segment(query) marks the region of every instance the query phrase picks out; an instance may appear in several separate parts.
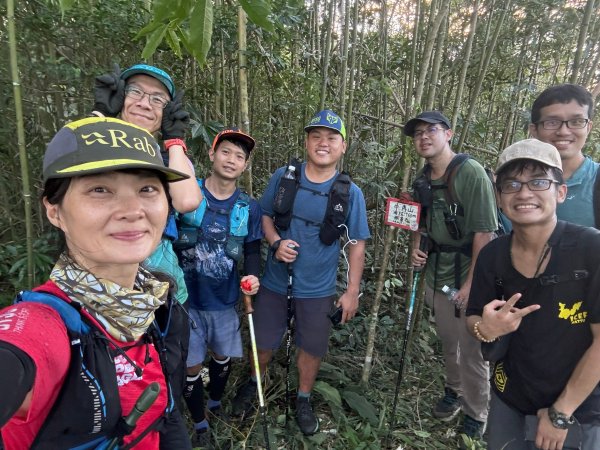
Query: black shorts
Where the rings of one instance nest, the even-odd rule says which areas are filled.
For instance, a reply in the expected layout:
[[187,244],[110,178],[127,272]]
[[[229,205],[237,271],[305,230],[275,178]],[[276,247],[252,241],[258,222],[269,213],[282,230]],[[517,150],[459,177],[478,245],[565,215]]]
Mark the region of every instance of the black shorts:
[[[336,296],[329,296],[322,298],[297,298],[293,299],[295,345],[311,355],[322,358],[327,354],[329,335],[332,325],[328,316],[332,311]],[[257,347],[264,350],[278,350],[287,328],[287,295],[279,294],[261,286],[255,300],[253,317]]]

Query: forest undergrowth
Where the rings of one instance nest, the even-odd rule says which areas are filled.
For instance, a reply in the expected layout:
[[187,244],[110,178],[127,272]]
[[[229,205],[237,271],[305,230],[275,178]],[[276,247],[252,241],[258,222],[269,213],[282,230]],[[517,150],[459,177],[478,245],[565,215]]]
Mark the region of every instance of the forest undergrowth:
[[[445,424],[431,415],[432,406],[443,392],[443,370],[440,345],[429,310],[424,308],[411,339],[404,366],[404,373],[399,393],[394,428],[390,430],[391,414],[405,327],[403,302],[397,299],[382,307],[379,318],[378,337],[370,380],[364,387],[360,382],[365,354],[368,323],[365,315],[369,307],[368,301],[363,302],[362,313],[348,324],[334,328],[331,335],[329,353],[323,362],[312,396],[313,407],[320,420],[320,431],[311,437],[303,436],[296,424],[293,405],[286,425],[285,376],[285,345],[281,347],[268,368],[265,397],[270,449],[388,449],[401,450],[434,449],[457,449],[461,441],[470,449],[479,450],[487,448],[480,442],[472,442],[459,433],[462,415]],[[265,449],[263,426],[260,414],[255,414],[241,422],[233,417],[228,424],[213,418],[211,425],[217,449]],[[227,411],[238,386],[246,381],[248,374],[248,358],[234,364],[227,392],[223,401]],[[294,363],[291,372],[291,384],[293,393],[297,384],[297,377]],[[247,323],[243,317],[244,339],[248,342]]]

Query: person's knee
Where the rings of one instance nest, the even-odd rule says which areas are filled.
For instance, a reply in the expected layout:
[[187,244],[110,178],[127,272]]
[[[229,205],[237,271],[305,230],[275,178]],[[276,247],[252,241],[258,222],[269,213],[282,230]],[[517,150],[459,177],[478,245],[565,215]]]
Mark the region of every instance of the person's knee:
[[257,353],[259,362],[261,365],[267,365],[270,361],[272,357],[273,351],[271,350],[265,350],[257,349]]
[[203,364],[196,364],[198,365],[191,366],[186,369],[188,378],[189,377],[194,377],[198,375],[201,371],[203,366],[201,365]]

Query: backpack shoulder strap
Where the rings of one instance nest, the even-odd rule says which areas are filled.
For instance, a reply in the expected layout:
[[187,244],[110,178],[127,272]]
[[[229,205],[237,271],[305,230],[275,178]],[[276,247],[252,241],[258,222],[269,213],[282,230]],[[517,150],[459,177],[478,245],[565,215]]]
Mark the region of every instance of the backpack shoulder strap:
[[319,237],[324,244],[330,245],[339,239],[343,231],[341,225],[345,223],[348,217],[350,200],[351,178],[347,172],[340,172],[336,177],[330,189],[328,196],[328,200],[323,221],[320,227]]
[[459,153],[455,155],[447,167],[443,177],[444,183],[447,187],[445,192],[447,193],[446,198],[447,202],[450,204],[456,203],[456,199],[453,187],[453,181],[458,171],[470,157],[468,154],[463,153]]
[[290,165],[294,166],[295,170],[295,175],[297,183],[299,183],[301,178],[302,162],[302,160],[296,157],[292,157],[289,164]]
[[236,202],[243,203],[241,204],[248,205],[250,202],[250,198],[249,194],[242,190],[241,189],[237,199],[236,198]]
[[27,301],[41,303],[51,307],[57,311],[61,317],[67,328],[71,333],[84,334],[89,333],[90,329],[89,325],[84,322],[82,318],[79,306],[77,303],[73,303],[60,298],[53,294],[42,291],[22,291],[17,297],[16,302],[23,301]]
[[600,172],[600,168],[596,171],[596,175],[593,188],[593,208],[595,223],[595,227],[600,230],[600,178],[599,174]]

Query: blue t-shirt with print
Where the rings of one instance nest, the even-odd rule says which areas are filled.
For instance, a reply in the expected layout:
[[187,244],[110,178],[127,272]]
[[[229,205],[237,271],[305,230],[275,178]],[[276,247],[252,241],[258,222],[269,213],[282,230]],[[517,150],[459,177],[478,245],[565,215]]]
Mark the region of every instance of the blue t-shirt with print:
[[[193,247],[179,252],[179,260],[184,273],[191,308],[208,311],[223,310],[232,307],[239,299],[239,275],[236,261],[227,256],[225,251],[229,227],[229,214],[239,195],[239,188],[230,198],[223,200],[217,199],[202,185],[202,192],[208,204],[203,217],[201,226],[198,232],[198,243]],[[262,214],[258,202],[254,199],[250,199],[248,227],[248,235],[244,238],[245,243],[262,239],[263,235],[261,223]]]
[[567,195],[565,201],[557,206],[557,215],[558,219],[567,221],[581,225],[591,227],[595,226],[593,199],[593,189],[599,165],[587,156],[581,165],[566,182],[567,188]]
[[[314,183],[305,178],[305,162],[301,170],[301,182],[295,198],[290,226],[287,230],[279,230],[282,239],[292,239],[299,244],[297,260],[293,263],[294,282],[293,293],[296,298],[321,298],[336,294],[336,277],[341,244],[338,239],[331,245],[324,245],[319,238],[319,224],[323,221],[328,201],[328,194],[337,175],[322,183]],[[370,237],[367,221],[365,200],[361,190],[351,182],[349,208],[346,224],[351,239],[365,240]],[[270,251],[261,285],[280,294],[287,293],[287,265],[272,258]],[[276,170],[271,178],[263,195],[259,201],[264,215],[273,217],[273,203],[277,187],[285,169],[283,167]]]

